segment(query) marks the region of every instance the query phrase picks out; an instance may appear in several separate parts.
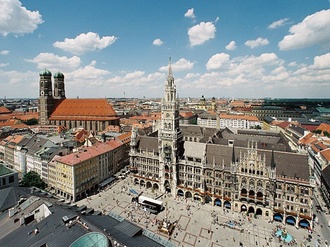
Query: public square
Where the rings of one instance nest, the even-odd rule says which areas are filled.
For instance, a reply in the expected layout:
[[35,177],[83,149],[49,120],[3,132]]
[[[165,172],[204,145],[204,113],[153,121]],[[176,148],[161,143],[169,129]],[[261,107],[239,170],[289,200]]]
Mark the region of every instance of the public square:
[[[311,242],[307,242],[308,233],[307,229],[296,228],[292,225],[288,225],[260,217],[257,219],[248,217],[244,214],[229,211],[221,207],[206,204],[201,206],[199,202],[170,197],[167,195],[158,196],[157,192],[138,185],[134,185],[130,176],[122,180],[118,180],[98,194],[89,197],[77,202],[77,206],[85,205],[89,208],[100,211],[105,215],[111,213],[122,217],[168,240],[176,246],[210,246],[214,247],[227,246],[296,246],[317,246],[317,240],[320,239],[321,246],[325,246],[323,238],[317,233],[320,233],[320,226],[316,224]],[[131,202],[134,195],[129,190],[132,189],[139,193],[143,192],[143,195],[152,198],[157,198],[163,202],[165,206],[165,210],[156,215],[151,214],[138,205]],[[176,226],[171,236],[159,232],[158,227],[159,222],[166,218],[171,223],[176,222]],[[291,243],[279,242],[279,238],[275,236],[276,228],[281,229],[286,229],[287,233],[291,235],[296,244]]]

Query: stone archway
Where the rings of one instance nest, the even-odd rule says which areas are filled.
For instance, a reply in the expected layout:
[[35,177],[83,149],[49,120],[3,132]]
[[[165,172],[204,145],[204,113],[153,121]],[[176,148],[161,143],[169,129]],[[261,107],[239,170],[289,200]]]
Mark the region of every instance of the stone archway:
[[146,186],[147,189],[152,187],[152,183],[149,181],[147,181]]
[[200,194],[196,193],[194,195],[194,201],[201,201],[201,198]]
[[220,199],[218,198],[217,197],[214,201],[214,205],[217,206],[221,207],[222,203]]
[[250,206],[248,209],[248,213],[250,213],[254,214],[255,212],[255,210],[253,206]]
[[145,181],[144,180],[140,180],[140,186],[145,186]]
[[303,228],[308,228],[310,225],[309,221],[305,219],[303,219],[299,221],[299,226]]
[[283,218],[282,214],[278,213],[275,213],[273,217],[273,220],[280,222],[282,222]]
[[134,184],[138,185],[139,183],[139,181],[136,177],[134,180]]
[[165,180],[164,185],[165,190],[167,193],[171,193],[171,189],[170,182],[167,180]]
[[192,193],[189,191],[188,190],[185,194],[185,197],[188,198],[192,198]]
[[229,201],[225,201],[224,204],[225,208],[230,209],[231,209],[231,203]]
[[210,196],[206,196],[205,199],[205,203],[207,204],[212,202],[212,198]]
[[246,212],[247,210],[247,208],[245,204],[242,204],[241,207],[241,212]]
[[256,215],[262,215],[262,209],[261,208],[257,208],[256,213]]
[[183,197],[184,195],[184,193],[180,188],[177,192],[177,196]]
[[153,189],[155,190],[159,190],[159,185],[156,183],[153,184]]
[[296,221],[295,217],[291,216],[287,216],[285,221],[286,223],[294,226],[296,222]]

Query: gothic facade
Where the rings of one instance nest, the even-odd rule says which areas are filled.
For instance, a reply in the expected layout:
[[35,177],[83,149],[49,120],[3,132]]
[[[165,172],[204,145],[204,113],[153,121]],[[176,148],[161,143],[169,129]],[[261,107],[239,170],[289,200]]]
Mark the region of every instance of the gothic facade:
[[179,106],[171,67],[169,63],[169,71],[161,104],[161,126],[159,130],[149,135],[139,135],[137,129],[133,129],[131,139],[130,166],[134,174],[134,183],[172,196],[214,205],[224,209],[256,216],[261,216],[269,220],[274,220],[301,227],[310,227],[312,218],[311,201],[313,185],[310,176],[309,168],[306,156],[290,152],[281,133],[267,133],[254,130],[250,133],[247,129],[240,133],[234,133],[227,129],[223,130],[193,126],[179,126]]

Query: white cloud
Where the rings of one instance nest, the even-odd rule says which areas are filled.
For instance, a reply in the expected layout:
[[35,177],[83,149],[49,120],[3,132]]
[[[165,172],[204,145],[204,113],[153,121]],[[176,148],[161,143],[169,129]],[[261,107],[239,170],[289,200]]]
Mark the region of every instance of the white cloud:
[[[310,67],[314,69],[319,69],[321,70],[326,69],[330,69],[330,53],[329,53],[319,56],[314,57],[314,62],[312,66]],[[329,78],[330,80],[330,75]]]
[[275,21],[268,26],[269,29],[276,29],[288,23],[289,19],[288,18],[285,18]]
[[153,41],[153,45],[157,46],[161,46],[163,43],[164,42],[160,39],[156,39]]
[[225,48],[228,50],[235,50],[237,48],[236,43],[235,41],[231,41]]
[[21,2],[17,0],[13,0],[9,1],[0,1],[0,32],[4,37],[10,33],[19,34],[32,33],[36,28],[37,30],[38,25],[42,23],[42,17],[38,11],[31,11],[22,6]]
[[[14,71],[16,70],[10,71],[0,69],[0,80],[1,96],[20,98],[25,97],[29,97],[34,98],[38,97],[38,73],[29,71],[30,72]],[[24,88],[24,92],[22,92],[22,88]]]
[[308,16],[301,22],[297,24],[292,26],[289,31],[291,34],[287,35],[280,41],[278,45],[281,50],[287,50],[298,49],[307,47],[315,45],[323,45],[327,46],[330,42],[330,9],[326,10],[323,10]]
[[190,18],[194,19],[195,17],[194,13],[194,9],[192,8],[190,9],[188,9],[184,16],[188,18]]
[[[183,58],[181,58],[176,62],[171,64],[173,72],[174,71],[183,71],[192,69],[194,65],[194,63],[187,60]],[[159,67],[159,71],[166,72],[168,71],[168,64],[167,66],[162,66],[160,69]]]
[[9,63],[0,63],[0,67],[5,67],[9,65]]
[[269,41],[266,39],[259,37],[258,39],[254,40],[249,40],[245,42],[245,45],[251,48],[252,49],[253,49],[260,46],[264,46],[269,44]]
[[97,61],[93,61],[88,65],[84,67],[80,68],[79,68],[69,73],[68,74],[68,80],[70,80],[74,82],[80,83],[87,80],[88,81],[92,84],[97,84],[104,78],[102,77],[111,73],[109,71],[95,68],[96,62]]
[[57,41],[53,45],[58,48],[62,49],[62,50],[70,52],[74,54],[82,54],[88,51],[102,50],[103,49],[113,44],[118,38],[114,36],[105,36],[101,38],[100,39],[99,34],[93,32],[89,32],[87,33],[83,33],[77,36],[76,38],[72,39],[67,38],[62,42]]
[[36,63],[38,69],[44,69],[46,68],[50,70],[54,70],[69,71],[75,69],[79,66],[81,61],[79,57],[75,56],[69,58],[65,56],[61,57],[56,55],[52,53],[41,53],[33,59],[27,60],[29,62]]
[[2,50],[4,51],[0,51],[0,55],[5,55],[9,54],[9,51],[7,50]]
[[198,73],[189,73],[187,74],[186,74],[185,78],[188,79],[190,79],[195,78],[200,76],[200,74]]
[[208,60],[208,61],[206,65],[207,70],[219,69],[220,68],[229,61],[230,56],[227,54],[223,53],[219,53],[214,55]]
[[191,46],[200,45],[209,40],[214,38],[215,36],[216,29],[213,23],[211,22],[202,22],[188,29],[188,34]]

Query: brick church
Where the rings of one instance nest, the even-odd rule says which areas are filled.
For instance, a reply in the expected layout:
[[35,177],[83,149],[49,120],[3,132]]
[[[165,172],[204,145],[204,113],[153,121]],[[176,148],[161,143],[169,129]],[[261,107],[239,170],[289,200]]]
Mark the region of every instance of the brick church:
[[[46,69],[39,73],[40,78],[39,85],[39,96],[38,100],[39,122],[40,125],[60,125],[69,129],[77,127],[82,127],[88,131],[101,131],[110,125],[119,125],[119,118],[111,105],[107,99],[67,99],[65,95],[65,90],[64,75],[60,72],[55,73],[53,77],[54,79],[54,83],[52,81],[52,73]],[[53,84],[55,89],[53,91]]]

